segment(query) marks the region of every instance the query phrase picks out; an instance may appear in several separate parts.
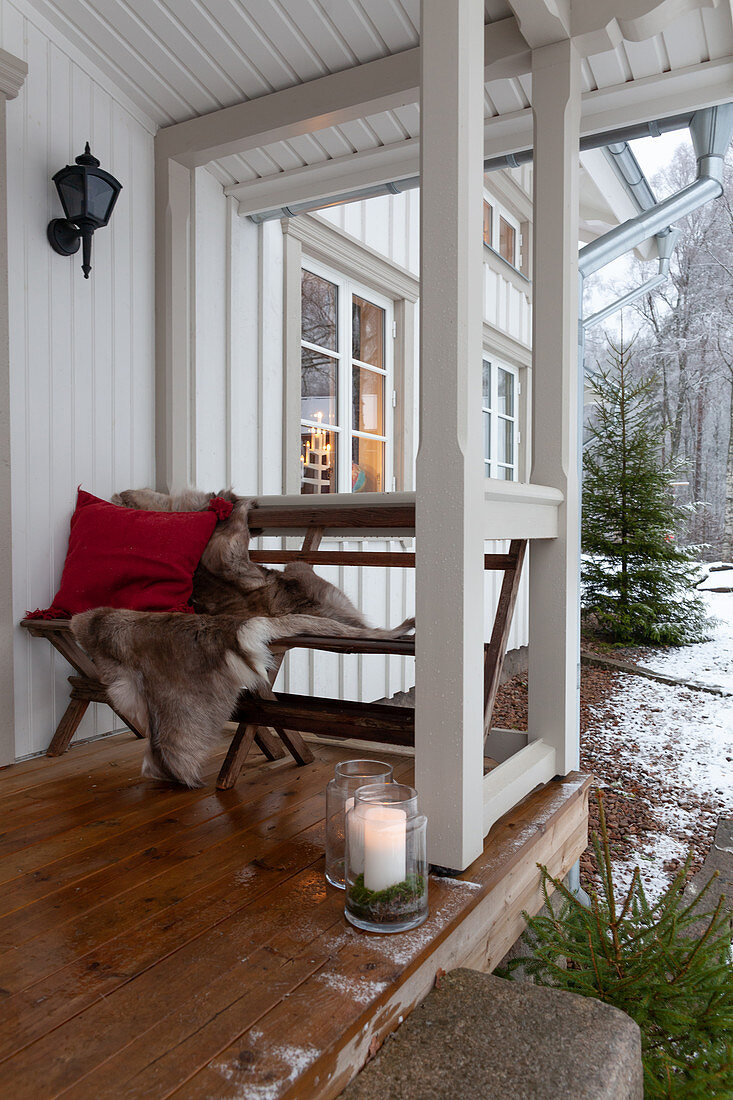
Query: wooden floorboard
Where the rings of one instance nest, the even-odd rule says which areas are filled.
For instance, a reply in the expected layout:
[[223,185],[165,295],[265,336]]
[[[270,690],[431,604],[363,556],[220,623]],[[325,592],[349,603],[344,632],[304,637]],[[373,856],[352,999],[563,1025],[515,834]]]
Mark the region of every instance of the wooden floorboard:
[[72,745],[72,752],[56,760],[53,769],[49,770],[48,758],[44,755],[0,768],[0,789],[9,795],[16,792],[56,781],[65,776],[73,778],[78,775],[81,765],[89,768],[106,759],[117,761],[121,760],[126,751],[135,749],[140,753],[140,741],[131,733],[127,731],[94,740]]
[[[521,905],[532,907],[537,894],[537,857],[560,869],[585,845],[587,780],[575,776],[537,792],[493,828],[483,857],[458,880],[430,879],[430,921],[410,934],[377,937],[355,931],[343,918],[343,894],[326,886],[323,875],[324,791],[335,761],[350,755],[379,755],[318,744],[314,763],[299,769],[288,759],[269,763],[252,753],[236,786],[228,792],[213,788],[221,753],[209,763],[205,788],[190,792],[139,777],[143,744],[127,734],[75,748],[58,760],[29,761],[0,774],[0,1093],[19,1100],[61,1096],[95,1100],[104,1097],[335,1097],[374,1043],[427,991],[438,966],[485,965],[510,937],[516,937]],[[398,777],[408,782],[413,771],[410,759],[392,756]]]

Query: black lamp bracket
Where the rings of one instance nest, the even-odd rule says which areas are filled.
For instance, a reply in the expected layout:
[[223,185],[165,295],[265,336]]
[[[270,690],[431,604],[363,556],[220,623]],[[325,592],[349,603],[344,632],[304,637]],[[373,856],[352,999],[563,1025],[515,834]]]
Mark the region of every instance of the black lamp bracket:
[[57,218],[50,221],[47,228],[47,237],[52,248],[60,255],[69,256],[74,254],[79,250],[81,239],[80,231],[72,222],[61,218]]

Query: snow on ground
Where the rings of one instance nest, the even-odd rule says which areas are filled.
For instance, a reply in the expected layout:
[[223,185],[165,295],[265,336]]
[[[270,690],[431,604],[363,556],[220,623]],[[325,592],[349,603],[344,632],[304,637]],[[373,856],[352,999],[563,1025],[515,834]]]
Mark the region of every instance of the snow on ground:
[[[674,862],[683,860],[694,840],[711,833],[720,814],[733,815],[733,696],[721,696],[624,675],[610,698],[591,715],[591,728],[587,730],[602,777],[604,760],[617,773],[622,764],[622,778],[617,789],[632,801],[641,790],[649,801],[659,831],[631,838],[636,860],[617,859],[615,869],[620,887],[628,884],[637,863],[650,896],[657,898],[674,876]],[[661,672],[695,681],[722,686],[733,693],[733,594],[706,593],[705,599],[717,621],[710,641],[642,657],[642,664]]]
[[725,568],[722,563],[715,563],[714,567],[710,568],[706,576],[697,586],[698,590],[705,591],[714,591],[729,592],[733,591],[733,567]]
[[[711,685],[718,685],[733,693],[733,593],[708,592],[703,593],[710,615],[715,621],[711,639],[706,642],[645,655],[641,663],[650,668],[670,675]],[[727,575],[723,573],[710,573],[710,583],[715,583],[715,579]]]

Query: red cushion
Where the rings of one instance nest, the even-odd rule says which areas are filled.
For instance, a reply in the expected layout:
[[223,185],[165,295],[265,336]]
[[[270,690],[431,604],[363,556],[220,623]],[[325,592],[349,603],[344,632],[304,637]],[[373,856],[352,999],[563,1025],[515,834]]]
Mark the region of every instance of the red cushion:
[[95,497],[80,488],[70,526],[69,546],[59,589],[50,608],[42,617],[67,613],[71,615],[99,606],[145,611],[189,610],[194,572],[217,523],[215,510],[187,513],[140,511],[115,505]]

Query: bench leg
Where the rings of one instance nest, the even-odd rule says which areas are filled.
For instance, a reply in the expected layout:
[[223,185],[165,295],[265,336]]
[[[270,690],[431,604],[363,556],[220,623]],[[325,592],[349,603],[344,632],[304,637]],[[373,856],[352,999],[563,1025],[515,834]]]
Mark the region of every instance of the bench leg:
[[289,753],[300,767],[313,761],[314,756],[309,747],[297,731],[276,728],[277,738],[265,727],[243,722],[239,724],[217,778],[216,788],[223,790],[231,789],[235,785],[247,756],[254,743],[258,745],[267,759],[271,761],[284,758]]
[[236,782],[246,757],[252,746],[258,729],[256,725],[243,722],[239,725],[230,745],[225,759],[218,775],[216,785],[219,790],[230,790]]
[[259,726],[256,731],[254,739],[256,743],[269,762],[284,758],[287,754],[286,750],[276,736],[273,735],[267,727]]
[[86,712],[89,705],[89,700],[72,699],[62,717],[46,752],[47,757],[56,757],[62,755],[67,749]]
[[294,730],[286,730],[279,727],[275,727],[277,733],[280,739],[300,767],[314,761],[314,755],[300,733]]

